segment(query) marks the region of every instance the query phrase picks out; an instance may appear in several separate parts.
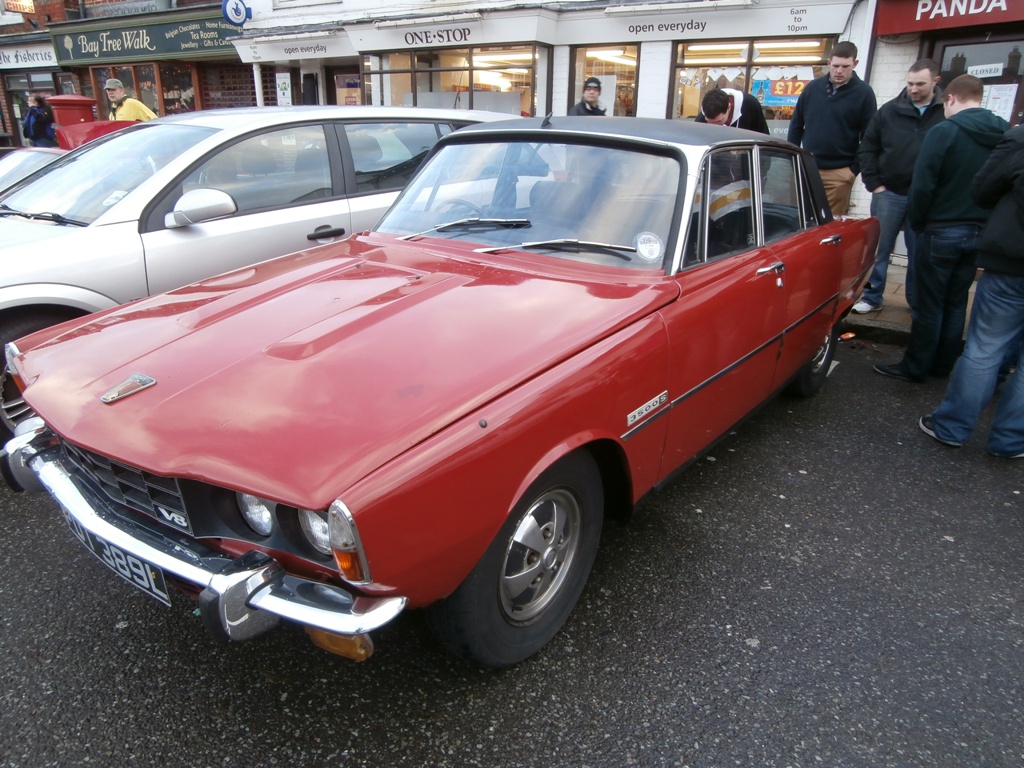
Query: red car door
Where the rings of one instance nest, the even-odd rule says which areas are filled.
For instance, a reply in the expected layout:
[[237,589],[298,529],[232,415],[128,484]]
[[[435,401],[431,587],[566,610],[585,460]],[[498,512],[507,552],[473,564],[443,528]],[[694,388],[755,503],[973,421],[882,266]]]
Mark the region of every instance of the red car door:
[[843,266],[840,241],[834,231],[839,225],[819,226],[812,213],[813,206],[804,204],[810,196],[797,153],[776,149],[759,148],[760,204],[757,208],[764,241],[782,267],[779,273],[785,332],[775,375],[774,389],[784,385],[820,348],[831,331]]
[[770,395],[785,323],[779,259],[770,249],[757,246],[752,189],[752,152],[747,149],[714,153],[706,159],[688,235],[685,266],[677,276],[681,298],[663,311],[670,344],[670,398],[672,404],[663,475],[694,457]]

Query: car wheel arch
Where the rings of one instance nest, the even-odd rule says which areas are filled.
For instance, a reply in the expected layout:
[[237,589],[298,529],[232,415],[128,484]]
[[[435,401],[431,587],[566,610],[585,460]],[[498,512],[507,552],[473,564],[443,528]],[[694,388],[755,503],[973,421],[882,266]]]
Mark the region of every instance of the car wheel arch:
[[560,443],[541,456],[528,472],[524,474],[509,504],[506,516],[512,514],[515,507],[538,477],[559,461],[576,452],[586,452],[597,465],[604,489],[606,504],[606,515],[618,519],[626,519],[633,507],[632,478],[625,452],[619,443],[609,438],[587,438],[578,436]]

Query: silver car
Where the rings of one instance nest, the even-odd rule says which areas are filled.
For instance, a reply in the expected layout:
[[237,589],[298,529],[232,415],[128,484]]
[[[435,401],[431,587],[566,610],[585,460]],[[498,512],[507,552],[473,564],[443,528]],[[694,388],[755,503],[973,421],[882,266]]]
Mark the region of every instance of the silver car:
[[[460,110],[372,107],[289,107],[215,110],[168,117],[139,124],[89,143],[37,172],[30,181],[0,196],[0,345],[52,324],[152,294],[163,292],[221,272],[343,238],[373,226],[413,174],[439,137],[467,124],[509,118],[504,114]],[[22,418],[23,405],[6,385],[0,416],[8,429]]]

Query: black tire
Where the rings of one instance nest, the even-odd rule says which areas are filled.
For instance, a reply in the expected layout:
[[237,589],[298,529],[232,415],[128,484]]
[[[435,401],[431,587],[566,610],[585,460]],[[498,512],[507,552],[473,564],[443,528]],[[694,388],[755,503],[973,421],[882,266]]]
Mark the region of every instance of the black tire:
[[596,556],[604,514],[604,494],[599,470],[590,455],[579,451],[564,458],[543,472],[517,503],[505,524],[464,582],[450,596],[426,609],[428,623],[441,644],[450,652],[488,668],[507,667],[525,659],[547,644],[564,624],[582,592]]
[[821,389],[825,382],[834,357],[838,340],[838,326],[833,325],[830,329],[823,342],[811,360],[802,368],[800,372],[790,383],[787,388],[787,393],[800,397],[810,397],[816,394]]
[[[22,398],[20,392],[7,375],[6,359],[0,359],[0,440],[5,441],[11,436],[16,425],[34,414]],[[0,320],[0,345],[6,346],[6,344],[34,332],[70,319],[70,315],[56,311],[30,311],[22,315],[8,315]]]

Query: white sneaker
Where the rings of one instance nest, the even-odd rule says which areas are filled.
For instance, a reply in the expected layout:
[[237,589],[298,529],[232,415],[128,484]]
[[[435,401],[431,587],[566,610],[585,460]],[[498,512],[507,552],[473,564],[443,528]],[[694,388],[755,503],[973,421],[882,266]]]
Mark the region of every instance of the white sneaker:
[[883,307],[873,305],[863,299],[856,302],[852,308],[853,313],[864,314],[876,311],[880,311]]

